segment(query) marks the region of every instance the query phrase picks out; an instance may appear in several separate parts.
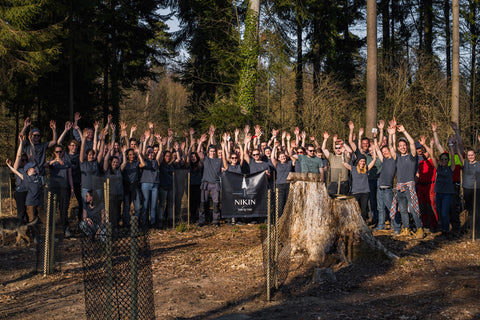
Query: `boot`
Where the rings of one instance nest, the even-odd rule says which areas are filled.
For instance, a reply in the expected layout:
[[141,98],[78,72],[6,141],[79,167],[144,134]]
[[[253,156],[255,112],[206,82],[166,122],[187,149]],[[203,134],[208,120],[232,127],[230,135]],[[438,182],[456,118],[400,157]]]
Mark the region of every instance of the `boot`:
[[415,238],[418,239],[423,239],[425,236],[423,228],[418,228],[415,234]]

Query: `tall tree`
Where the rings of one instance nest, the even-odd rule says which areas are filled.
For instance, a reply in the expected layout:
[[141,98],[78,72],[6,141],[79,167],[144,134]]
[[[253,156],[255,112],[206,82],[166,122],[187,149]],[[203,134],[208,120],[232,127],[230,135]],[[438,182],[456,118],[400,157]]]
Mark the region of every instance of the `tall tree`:
[[367,0],[367,75],[366,120],[366,130],[367,135],[371,135],[372,129],[376,127],[377,117],[377,40],[376,7],[376,0]]
[[238,105],[246,115],[253,115],[255,110],[255,92],[258,75],[258,69],[257,71],[259,53],[258,32],[259,24],[260,0],[250,0],[245,21],[245,29],[244,38],[241,47],[242,66],[240,74],[238,93]]
[[460,40],[459,35],[459,0],[453,0],[452,5],[452,20],[453,24],[452,41],[453,39],[452,46],[452,60],[453,64],[452,71],[452,100],[451,117],[451,121],[458,123],[459,121],[459,102],[460,86],[459,53]]

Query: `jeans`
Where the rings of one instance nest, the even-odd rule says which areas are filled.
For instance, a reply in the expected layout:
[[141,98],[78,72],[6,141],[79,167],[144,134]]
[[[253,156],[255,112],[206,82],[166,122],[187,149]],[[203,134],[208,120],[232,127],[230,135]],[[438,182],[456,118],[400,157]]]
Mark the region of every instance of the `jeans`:
[[141,220],[141,222],[145,227],[146,223],[147,211],[150,207],[150,223],[153,224],[155,223],[156,212],[156,208],[158,193],[158,183],[142,183],[141,189],[144,199]]
[[448,232],[450,223],[449,217],[450,207],[453,200],[454,194],[442,193],[437,193],[436,196],[436,206],[439,213],[440,213],[442,229],[443,232]]
[[420,219],[414,212],[413,208],[410,207],[412,206],[411,201],[410,194],[408,190],[407,190],[403,192],[397,191],[398,208],[400,212],[401,216],[402,223],[404,228],[409,228],[409,207],[414,220],[417,229],[422,228],[422,224]]
[[[165,218],[169,219],[173,219],[173,186],[169,188],[160,187],[159,190],[159,195],[160,199],[159,204],[159,220],[161,221],[165,219]],[[167,214],[165,217],[165,205],[166,207]]]
[[128,188],[125,188],[126,191],[124,195],[124,201],[123,214],[122,218],[124,226],[129,226],[130,224],[130,206],[133,201],[134,208],[134,212],[135,216],[139,217],[140,215],[141,205],[140,196],[140,192],[138,188],[136,188],[132,190],[128,190]]
[[[383,189],[379,188],[377,188],[377,200],[378,222],[377,227],[380,231],[381,230],[385,229],[385,222],[386,212],[390,213],[391,204],[392,206],[393,196],[393,189],[391,188],[387,189]],[[396,228],[394,229],[398,231]]]

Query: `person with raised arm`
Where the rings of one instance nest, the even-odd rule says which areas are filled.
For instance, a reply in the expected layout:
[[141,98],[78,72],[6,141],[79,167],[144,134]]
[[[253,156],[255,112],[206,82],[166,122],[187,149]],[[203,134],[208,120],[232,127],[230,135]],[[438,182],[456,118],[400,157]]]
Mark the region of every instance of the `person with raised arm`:
[[[396,170],[396,162],[393,158],[388,145],[383,145],[380,149],[376,138],[374,140],[374,144],[378,159],[382,162],[382,166],[378,181],[379,185],[377,189],[377,207],[379,214],[379,218],[377,226],[374,230],[377,231],[385,230],[385,224],[386,216],[390,211],[394,195],[393,192],[393,186]],[[401,220],[399,215],[396,215],[396,221],[395,219],[391,221],[394,229],[394,235],[399,235],[401,230]],[[393,129],[392,134],[394,134],[395,129]],[[391,139],[395,139],[392,136]]]
[[[480,232],[480,163],[477,159],[477,155],[475,150],[468,148],[466,152],[466,159],[461,158],[463,161],[463,177],[462,181],[463,193],[465,204],[469,217],[469,222],[468,227],[473,231],[473,221],[475,221],[475,231],[476,233]],[[478,137],[480,142],[480,134]],[[473,218],[474,214],[476,218]]]
[[349,193],[350,188],[349,181],[349,176],[348,171],[343,164],[343,162],[349,163],[351,156],[344,144],[343,140],[333,139],[335,140],[334,147],[334,151],[332,154],[327,148],[327,142],[330,136],[328,132],[325,131],[323,135],[324,139],[322,143],[322,150],[329,163],[329,171],[327,175],[329,179],[328,187],[327,188],[328,192],[331,197],[337,194],[345,195]]
[[145,160],[142,152],[138,153],[138,158],[140,162],[139,166],[142,170],[140,181],[143,198],[143,205],[141,219],[140,218],[142,226],[147,227],[147,212],[149,212],[150,222],[150,226],[159,228],[160,226],[156,220],[157,200],[158,196],[159,176],[159,165],[164,143],[166,143],[166,138],[159,140],[159,151],[155,155],[153,148],[149,146],[146,149]]
[[[121,167],[121,162],[118,156],[115,155],[115,149],[113,144],[109,144],[109,148],[104,160],[103,167],[105,174],[105,179],[109,181],[109,198],[110,202],[109,211],[109,221],[111,222],[112,228],[116,229],[120,227],[119,225],[121,213],[121,207],[124,196],[123,179]],[[129,227],[125,223],[128,219],[124,216],[123,221],[125,227]],[[122,163],[127,160],[123,159]]]
[[[25,203],[27,195],[27,190],[24,184],[22,179],[17,175],[15,175],[16,180],[16,184],[14,196],[16,204],[17,210],[17,219],[26,223],[29,222]],[[13,168],[17,170],[22,174],[26,174],[24,167],[29,161],[29,159],[33,157],[24,153],[23,147],[26,139],[24,135],[19,135],[19,145],[17,151],[16,158],[14,163]],[[33,152],[33,149],[30,151]]]
[[[442,230],[442,235],[446,237],[450,237],[449,230],[450,232],[450,221],[449,217],[450,207],[455,192],[454,183],[452,177],[455,170],[455,161],[451,161],[449,166],[449,155],[445,152],[441,153],[437,162],[433,148],[434,144],[434,139],[431,139],[430,143],[430,147],[426,144],[424,145],[427,152],[430,153],[433,164],[436,169],[435,194],[435,199],[436,207],[440,215]],[[449,140],[449,146],[450,154],[454,154],[454,146],[457,146]]]
[[130,226],[130,208],[133,201],[134,213],[136,217],[140,218],[141,205],[140,190],[140,169],[139,167],[140,163],[138,159],[138,148],[136,145],[134,149],[127,149],[127,146],[123,146],[122,151],[123,157],[125,160],[120,166],[123,176],[123,188],[124,192],[122,221],[124,226],[126,227]]
[[277,172],[276,181],[275,185],[278,193],[278,210],[279,216],[281,216],[286,202],[288,198],[290,184],[287,180],[288,175],[292,170],[292,161],[286,157],[288,156],[283,152],[279,152],[277,148],[273,148],[271,156],[271,161]]
[[[204,133],[200,139],[199,145],[197,149],[197,152],[204,166],[201,188],[201,199],[199,211],[199,221],[198,226],[202,227],[206,224],[205,217],[205,212],[207,208],[209,197],[211,195],[213,203],[213,218],[212,223],[216,226],[220,225],[219,197],[220,195],[220,175],[223,164],[221,159],[217,158],[217,151],[215,145],[209,145],[207,148],[207,153],[206,157],[202,149],[202,144],[207,141],[207,137]],[[210,132],[210,137],[214,136],[212,129]],[[215,127],[211,126],[210,129]]]
[[[25,142],[24,149],[27,154],[35,153],[35,162],[37,166],[38,173],[42,178],[43,184],[45,184],[44,177],[45,179],[45,169],[44,167],[46,155],[46,150],[56,145],[57,141],[56,122],[51,119],[49,124],[52,131],[52,140],[45,142],[41,142],[41,133],[39,128],[33,128],[30,132],[31,140]],[[27,117],[24,122],[24,126],[20,134],[21,135],[26,136],[27,130],[30,126],[31,122],[29,117]],[[31,151],[32,148],[35,151]]]
[[54,152],[55,158],[45,163],[43,167],[47,168],[48,166],[50,172],[48,186],[52,193],[56,195],[59,203],[60,218],[63,228],[65,239],[71,236],[68,219],[69,198],[74,194],[74,189],[71,166],[69,162],[65,160],[63,146],[57,144],[54,148]]
[[[92,149],[86,149],[86,144],[87,138],[90,134],[88,129],[85,129],[81,136],[82,140],[80,150],[79,161],[80,159],[81,181],[81,189],[82,199],[85,205],[85,197],[88,190],[92,190],[95,192],[99,193],[99,197],[101,198],[101,196],[103,185],[100,185],[100,181],[98,179],[101,173],[101,168],[100,164],[103,159],[103,152],[97,152]],[[107,131],[103,130],[100,135],[101,145],[101,150],[103,150],[104,140],[106,132]]]
[[363,153],[357,156],[356,164],[344,162],[342,164],[351,172],[352,178],[352,187],[351,192],[357,201],[360,207],[362,216],[365,221],[368,219],[368,207],[369,193],[370,191],[368,183],[368,171],[372,169],[375,164],[376,158],[376,154],[374,153],[373,159],[367,167],[366,161],[366,157]]
[[405,136],[399,139],[398,144],[398,149],[399,153],[397,155],[394,145],[393,139],[389,142],[392,155],[396,161],[397,171],[397,176],[396,193],[393,200],[390,213],[391,219],[394,219],[397,212],[397,203],[401,216],[403,227],[400,236],[410,236],[410,226],[409,211],[413,217],[416,228],[415,237],[420,240],[425,236],[422,224],[415,186],[415,177],[417,165],[417,157],[415,143],[413,139],[408,133],[403,125],[397,125],[395,118],[390,122],[390,126]]
[[417,177],[416,186],[422,220],[423,228],[429,228],[431,232],[435,232],[438,226],[438,217],[435,202],[435,191],[434,193],[436,174],[436,169],[433,163],[432,155],[426,145],[426,140],[425,136],[421,136],[420,141],[416,142],[417,153],[419,158],[417,173]]

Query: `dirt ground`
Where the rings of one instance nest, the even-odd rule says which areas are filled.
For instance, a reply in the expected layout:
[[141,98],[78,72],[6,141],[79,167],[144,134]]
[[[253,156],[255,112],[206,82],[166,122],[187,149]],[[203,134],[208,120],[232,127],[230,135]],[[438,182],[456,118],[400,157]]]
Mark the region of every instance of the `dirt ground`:
[[[172,229],[151,232],[153,284],[156,319],[404,319],[480,319],[480,242],[473,243],[466,235],[459,239],[449,240],[430,234],[422,241],[405,238],[394,238],[387,232],[374,235],[390,250],[401,258],[395,262],[372,260],[361,261],[353,264],[332,266],[337,281],[312,283],[313,267],[292,262],[288,279],[272,297],[272,301],[266,302],[265,283],[259,225],[239,226],[222,225],[218,228],[210,226],[180,232]],[[0,247],[0,319],[85,319],[85,305],[80,243],[78,237],[58,242],[56,248],[61,254],[61,261],[56,263],[55,275],[45,277],[35,272],[35,247]]]

